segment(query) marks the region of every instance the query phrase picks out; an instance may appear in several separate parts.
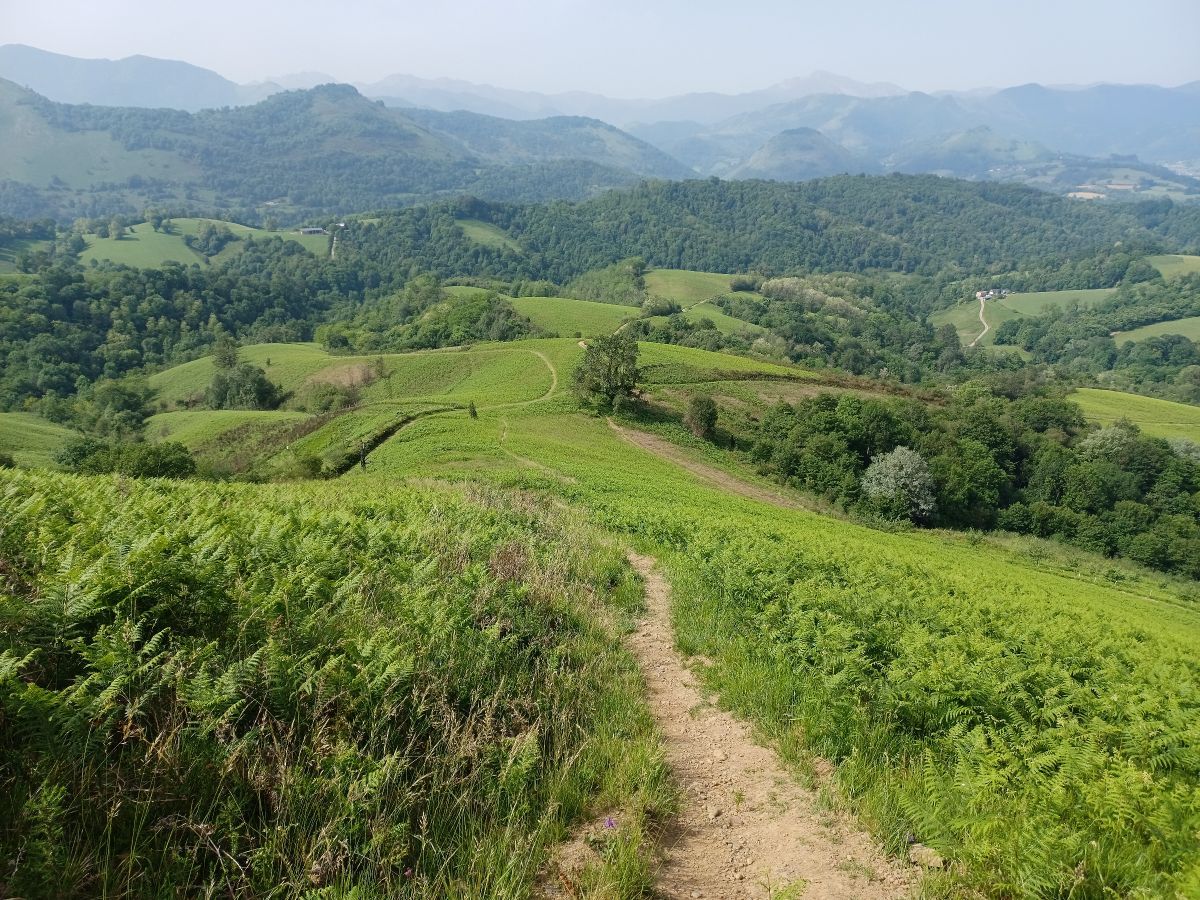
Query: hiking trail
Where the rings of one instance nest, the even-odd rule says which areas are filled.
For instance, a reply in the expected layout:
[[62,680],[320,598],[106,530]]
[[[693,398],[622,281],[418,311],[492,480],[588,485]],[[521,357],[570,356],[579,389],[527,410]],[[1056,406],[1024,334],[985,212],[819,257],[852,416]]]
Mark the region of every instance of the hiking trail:
[[770,750],[754,742],[749,727],[705,698],[694,675],[675,651],[670,615],[670,587],[655,567],[655,559],[630,552],[628,559],[645,581],[646,617],[628,641],[645,677],[648,703],[664,738],[665,756],[682,790],[681,810],[661,841],[662,860],[657,873],[657,895],[665,900],[702,897],[717,900],[740,898],[802,897],[806,900],[879,900],[910,896],[915,878],[914,870],[890,858],[844,815],[819,809],[816,792],[798,784]]

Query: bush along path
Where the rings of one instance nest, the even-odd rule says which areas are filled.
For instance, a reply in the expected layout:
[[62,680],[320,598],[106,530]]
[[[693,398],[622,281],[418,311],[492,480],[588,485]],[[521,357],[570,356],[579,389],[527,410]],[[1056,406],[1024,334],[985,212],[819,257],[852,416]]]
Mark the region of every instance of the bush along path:
[[663,858],[657,874],[658,896],[665,898],[859,898],[869,900],[910,896],[915,872],[890,858],[866,835],[852,826],[846,818],[818,807],[816,792],[801,787],[779,762],[774,753],[754,742],[746,724],[708,702],[675,649],[670,616],[670,589],[650,557],[630,553],[629,560],[645,582],[646,615],[629,642],[643,672],[651,711],[664,737],[666,757],[681,790],[680,812],[662,839]]

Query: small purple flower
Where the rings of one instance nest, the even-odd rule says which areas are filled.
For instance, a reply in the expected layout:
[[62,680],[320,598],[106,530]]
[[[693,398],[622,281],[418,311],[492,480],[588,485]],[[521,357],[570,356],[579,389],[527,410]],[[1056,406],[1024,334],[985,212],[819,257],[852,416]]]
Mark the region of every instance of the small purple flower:
[[604,827],[607,829],[612,829],[616,827],[616,823],[615,819],[611,816],[606,816],[604,823]]
[[413,878],[413,870],[410,866],[404,870],[404,876],[407,878]]

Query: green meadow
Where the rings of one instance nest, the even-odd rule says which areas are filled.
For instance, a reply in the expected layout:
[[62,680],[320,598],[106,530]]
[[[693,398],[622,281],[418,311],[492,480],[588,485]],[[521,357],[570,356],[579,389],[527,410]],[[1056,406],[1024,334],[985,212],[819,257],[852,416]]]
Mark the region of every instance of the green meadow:
[[640,310],[634,307],[557,297],[523,297],[511,299],[514,308],[540,328],[567,338],[579,332],[581,337],[594,337],[612,333],[624,322],[639,316]]
[[[167,261],[204,264],[227,261],[241,251],[241,241],[248,237],[261,238],[276,236],[298,243],[314,254],[328,255],[329,237],[322,235],[302,235],[295,232],[270,232],[234,223],[195,218],[172,219],[171,233],[156,232],[148,222],[135,225],[119,239],[103,238],[91,234],[84,236],[88,246],[80,255],[82,263],[105,260],[134,267],[145,268],[160,266]],[[196,234],[201,226],[206,223],[228,227],[238,238],[210,260],[187,246],[182,237]]]
[[1127,419],[1135,423],[1147,435],[1164,438],[1185,438],[1200,443],[1200,407],[1116,391],[1080,387],[1069,396],[1081,407],[1088,418],[1103,425],[1108,425],[1120,419]]
[[[807,501],[765,480],[739,458],[691,436],[679,424],[678,413],[692,392],[717,397],[723,416],[758,414],[776,399],[796,399],[825,389],[816,373],[724,353],[643,343],[643,383],[652,419],[620,418],[614,423],[580,408],[568,391],[570,373],[583,351],[573,337],[476,346],[467,349],[342,358],[313,345],[259,345],[242,348],[248,359],[291,392],[322,378],[360,390],[358,405],[320,418],[293,413],[218,413],[181,409],[154,416],[147,434],[184,441],[211,463],[251,456],[256,474],[297,478],[297,461],[312,458],[337,484],[299,483],[290,488],[191,484],[159,494],[139,487],[135,504],[169,503],[193,511],[194,521],[155,525],[152,512],[128,522],[95,502],[97,480],[16,483],[16,499],[53,493],[53,505],[82,503],[88,514],[48,519],[32,540],[65,552],[86,540],[89,515],[135,540],[149,528],[208,528],[212,538],[191,539],[197,558],[241,551],[222,528],[259,534],[273,526],[268,509],[295,531],[274,539],[264,574],[296,568],[296,577],[315,577],[344,539],[373,547],[368,521],[427,521],[434,508],[440,527],[462,532],[483,567],[467,578],[474,585],[488,585],[512,550],[513,528],[533,527],[539,552],[562,572],[586,572],[601,557],[610,580],[594,597],[605,604],[631,583],[619,547],[631,545],[658,557],[673,587],[673,626],[683,653],[705,662],[696,671],[721,704],[745,718],[800,773],[831,762],[837,800],[895,854],[903,855],[910,839],[933,847],[952,863],[924,880],[927,896],[1191,896],[1200,858],[1193,836],[1200,821],[1196,687],[1200,680],[1200,595],[1186,582],[1032,538],[876,530],[841,517],[806,511]],[[581,817],[619,808],[623,842],[588,876],[610,891],[596,896],[641,896],[653,818],[672,803],[634,681],[612,680],[626,659],[592,643],[571,658],[608,682],[581,681],[576,693],[554,694],[554,679],[542,704],[565,721],[599,701],[612,714],[585,750],[556,752],[528,771],[554,775],[548,782],[521,780],[522,796],[544,792],[544,814],[522,805],[523,815],[498,832],[489,811],[465,831],[447,823],[451,813],[423,795],[403,800],[424,812],[448,850],[442,870],[415,843],[395,845],[426,882],[420,897],[444,895],[450,877],[481,892],[528,885],[548,847]],[[1072,395],[1098,421],[1128,416],[1151,435],[1200,435],[1200,409],[1105,391]],[[267,826],[250,820],[242,827],[249,842],[263,847],[265,879],[310,866],[321,846],[306,830],[286,841]],[[459,570],[408,564],[407,549],[381,570],[419,598],[454,596]],[[185,363],[153,377],[160,401],[178,407],[198,393],[212,375],[211,360]],[[311,798],[346,791],[332,770],[291,800],[318,831],[340,807],[331,798],[314,808]],[[492,678],[486,689],[471,661],[438,677],[455,680],[445,690],[475,690],[481,702],[503,703],[508,686]],[[46,756],[54,777],[77,777],[87,752],[68,755],[73,733],[60,736],[64,754]],[[472,503],[533,504],[504,526],[487,525]],[[385,620],[396,615],[368,574],[375,557],[363,556],[360,582]],[[527,620],[534,646],[557,647],[557,619]],[[346,615],[326,589],[310,595],[314,621]],[[112,837],[161,853],[155,833],[132,834],[118,817]],[[471,780],[455,794],[492,810],[496,791]],[[415,756],[432,788],[453,783],[432,756]],[[343,837],[365,861],[384,849],[366,833]],[[523,841],[528,867],[485,866]],[[614,427],[652,431],[670,453],[634,442]],[[413,561],[436,535],[407,525]],[[361,522],[331,545],[321,522]],[[583,532],[544,525],[543,514],[587,523]],[[353,758],[373,759],[372,729],[349,728],[366,736]],[[313,575],[291,555],[318,546]],[[418,640],[405,632],[387,636],[397,654]],[[618,764],[613,735],[635,748]],[[455,622],[461,613],[435,607],[439,621]],[[563,615],[588,617],[587,607],[563,607]],[[354,463],[368,447],[365,471]]]
[[1170,334],[1184,336],[1194,341],[1200,341],[1200,316],[1186,318],[1155,323],[1115,335],[1115,339],[1119,344],[1127,340],[1135,343],[1146,339]]
[[11,454],[18,465],[32,467],[52,467],[54,454],[75,434],[70,429],[55,424],[33,414],[14,412],[0,412],[0,453]]
[[644,274],[647,293],[652,296],[661,296],[675,301],[684,306],[699,303],[730,292],[730,276],[721,274],[686,270],[652,269]]
[[[932,532],[885,534],[849,522],[745,499],[623,440],[604,419],[578,412],[567,399],[551,397],[522,408],[429,416],[402,430],[373,453],[368,471],[345,476],[355,482],[430,478],[526,487],[553,494],[589,510],[591,518],[664,559],[677,595],[674,620],[680,648],[710,661],[703,675],[725,704],[754,722],[787,759],[806,766],[815,754],[834,761],[846,800],[896,853],[911,833],[956,861],[954,872],[930,879],[931,891],[1047,896],[1081,884],[1128,893],[1160,894],[1186,884],[1198,859],[1189,831],[1196,780],[1186,760],[1196,745],[1185,724],[1197,675],[1200,615],[1175,583],[1097,562],[1055,566],[1053,552]],[[1168,763],[1151,736],[1161,730],[1183,744]],[[696,358],[662,365],[698,367]],[[727,372],[736,365],[709,359]],[[1149,846],[1138,834],[1154,831]]]
[[495,249],[508,250],[518,253],[523,253],[523,248],[501,229],[493,224],[473,219],[460,219],[456,221],[458,226],[467,237],[475,242]]
[[1038,315],[1047,308],[1063,308],[1076,303],[1082,306],[1090,306],[1103,301],[1116,292],[1112,287],[1111,288],[1089,289],[1018,293],[1014,293],[996,302],[1000,307],[1024,316]]
[[1147,261],[1158,270],[1165,279],[1170,279],[1189,274],[1200,273],[1200,256],[1194,255],[1158,255],[1147,257]]
[[713,302],[705,301],[690,306],[683,311],[683,315],[688,319],[696,322],[707,319],[715,325],[718,331],[728,334],[741,334],[752,335],[764,333],[764,329],[753,323],[747,322],[729,315]]
[[[1046,308],[1063,308],[1073,303],[1088,305],[1098,303],[1112,294],[1114,289],[1093,289],[1018,293],[1014,293],[1005,298],[985,302],[984,316],[991,329],[978,341],[978,347],[991,347],[1008,352],[1020,352],[1016,348],[994,345],[995,330],[1005,322],[1023,317],[1040,315]],[[963,344],[970,344],[984,330],[979,320],[979,301],[972,297],[933,315],[930,320],[935,326],[953,324]]]

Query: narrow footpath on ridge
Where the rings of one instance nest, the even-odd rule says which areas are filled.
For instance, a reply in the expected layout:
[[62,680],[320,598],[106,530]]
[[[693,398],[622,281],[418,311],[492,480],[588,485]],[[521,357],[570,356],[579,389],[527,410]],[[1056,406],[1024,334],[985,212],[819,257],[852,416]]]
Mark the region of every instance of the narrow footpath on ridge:
[[645,581],[646,614],[629,642],[642,670],[650,708],[663,735],[666,758],[683,793],[680,813],[663,838],[656,887],[657,896],[668,899],[801,898],[808,900],[878,900],[911,896],[915,870],[891,858],[845,816],[819,808],[817,793],[798,784],[770,750],[753,741],[749,726],[712,704],[701,691],[697,679],[676,653],[670,617],[670,589],[651,557],[630,553],[628,559]]

